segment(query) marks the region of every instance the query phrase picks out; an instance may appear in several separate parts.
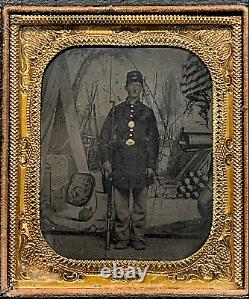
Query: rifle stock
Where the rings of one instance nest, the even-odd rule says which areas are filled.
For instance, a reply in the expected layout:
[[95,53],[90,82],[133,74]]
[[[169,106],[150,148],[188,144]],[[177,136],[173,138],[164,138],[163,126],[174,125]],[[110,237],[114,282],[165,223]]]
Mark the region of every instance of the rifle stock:
[[105,184],[106,184],[105,187],[108,195],[107,200],[107,210],[106,227],[106,249],[109,250],[110,248],[111,230],[112,211],[113,207],[112,206],[112,199],[113,191],[112,178],[108,177],[106,177]]

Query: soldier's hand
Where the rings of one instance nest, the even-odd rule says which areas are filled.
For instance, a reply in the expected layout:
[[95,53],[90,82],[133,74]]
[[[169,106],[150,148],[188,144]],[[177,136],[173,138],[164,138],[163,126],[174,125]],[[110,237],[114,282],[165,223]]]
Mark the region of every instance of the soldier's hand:
[[147,168],[146,170],[146,174],[148,178],[154,177],[155,174],[153,169],[151,168]]
[[110,161],[106,161],[103,165],[103,169],[106,174],[108,175],[112,173],[112,167]]

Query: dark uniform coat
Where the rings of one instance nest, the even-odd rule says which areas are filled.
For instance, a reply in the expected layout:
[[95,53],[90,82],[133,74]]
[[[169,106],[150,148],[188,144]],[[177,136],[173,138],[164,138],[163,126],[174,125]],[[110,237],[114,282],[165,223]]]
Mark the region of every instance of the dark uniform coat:
[[113,173],[112,171],[113,182],[114,186],[124,189],[137,188],[141,188],[150,185],[154,180],[146,178],[146,168],[152,168],[155,172],[157,165],[157,160],[159,149],[159,135],[155,116],[153,110],[138,100],[135,104],[131,105],[128,100],[119,104],[111,109],[104,123],[101,131],[99,143],[101,152],[101,156],[102,164],[108,160],[111,162]]

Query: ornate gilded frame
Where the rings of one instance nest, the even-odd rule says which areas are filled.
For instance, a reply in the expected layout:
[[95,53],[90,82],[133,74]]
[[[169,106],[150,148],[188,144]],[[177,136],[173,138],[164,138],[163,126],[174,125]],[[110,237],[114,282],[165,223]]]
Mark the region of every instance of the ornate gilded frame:
[[[7,7],[4,11],[4,79],[3,119],[3,131],[1,211],[1,283],[2,293],[10,295],[56,295],[137,294],[151,295],[170,294],[210,294],[244,295],[248,292],[247,243],[248,215],[247,217],[248,201],[246,190],[247,169],[246,150],[248,128],[246,124],[248,104],[247,92],[247,8],[238,6],[188,7],[171,7]],[[49,247],[42,235],[39,224],[40,129],[40,104],[42,75],[46,66],[53,57],[68,46],[85,45],[160,45],[180,47],[190,50],[202,59],[210,71],[213,85],[213,102],[214,200],[212,228],[208,240],[196,253],[185,259],[177,261],[155,261],[117,260],[117,265],[149,266],[149,272],[144,283],[133,281],[118,281],[100,278],[99,271],[102,266],[111,264],[111,261],[71,260],[60,256]]]

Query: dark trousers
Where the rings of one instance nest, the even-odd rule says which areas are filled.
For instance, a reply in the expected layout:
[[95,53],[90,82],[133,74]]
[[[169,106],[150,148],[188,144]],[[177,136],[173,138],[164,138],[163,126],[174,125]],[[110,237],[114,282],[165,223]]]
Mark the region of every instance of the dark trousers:
[[[134,189],[130,190],[122,189],[114,187],[113,193],[114,197],[115,215],[115,219],[114,224],[115,230],[118,240],[143,240],[146,226],[147,201],[147,186],[140,189]],[[133,205],[131,214],[130,216],[129,202],[130,196],[131,192],[133,196]]]

